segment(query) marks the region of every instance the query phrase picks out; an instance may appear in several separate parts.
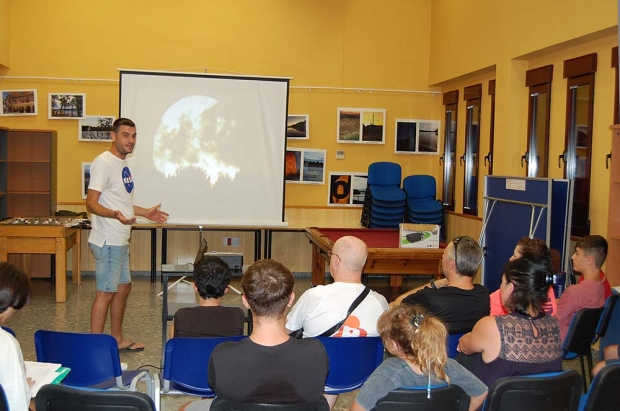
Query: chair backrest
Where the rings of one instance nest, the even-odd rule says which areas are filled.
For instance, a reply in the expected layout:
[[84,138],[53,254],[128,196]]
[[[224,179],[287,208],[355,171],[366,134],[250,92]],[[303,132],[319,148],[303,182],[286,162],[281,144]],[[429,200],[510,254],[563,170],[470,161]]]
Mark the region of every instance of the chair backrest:
[[16,337],[16,335],[14,331],[10,328],[6,326],[1,326],[2,330],[3,329],[12,335],[14,336],[12,337]]
[[39,391],[35,399],[36,407],[37,411],[146,411],[156,411],[154,402],[148,395],[139,392],[121,391],[98,391],[82,390],[59,385],[44,385]]
[[378,401],[375,407],[375,411],[466,411],[469,409],[470,397],[459,387],[455,385],[444,385],[440,386],[431,387],[431,394],[429,399],[428,396],[427,387],[404,387],[392,391]]
[[331,393],[342,393],[351,391],[360,387],[372,373],[383,361],[384,350],[380,337],[350,337],[346,338],[324,337],[315,337],[322,342],[326,350],[329,360],[329,371],[326,382],[326,392]]
[[605,336],[616,305],[617,300],[620,296],[620,294],[613,294],[606,299],[603,311],[597,325],[596,332],[596,337],[600,338]]
[[0,411],[10,411],[9,409],[8,400],[5,392],[1,384],[0,385]]
[[605,411],[620,410],[620,400],[618,397],[618,387],[620,387],[620,363],[612,363],[606,365],[602,368],[594,379],[588,392],[585,396],[583,411]]
[[572,411],[577,411],[582,388],[580,374],[573,370],[563,372],[540,374],[529,376],[504,377],[497,380],[490,386],[486,400],[483,406],[483,411]]
[[37,330],[34,337],[37,360],[41,362],[60,363],[63,367],[67,367],[72,370],[63,381],[63,384],[74,386],[91,386],[115,377],[119,378],[122,374],[117,342],[111,335],[64,332],[45,330]]
[[400,188],[401,184],[401,167],[399,164],[390,162],[376,162],[369,165],[368,172],[368,186],[376,185],[385,186],[394,185]]
[[457,348],[459,343],[460,338],[465,334],[463,333],[459,333],[455,334],[449,334],[447,338],[446,349],[447,347],[447,353],[449,358],[455,358],[458,354]]
[[331,411],[328,404],[324,397],[322,397],[311,402],[295,404],[283,404],[243,403],[219,398],[213,401],[209,411]]
[[566,336],[563,342],[562,348],[565,352],[569,351],[581,355],[586,355],[590,352],[592,343],[593,343],[597,326],[601,315],[603,311],[603,307],[597,308],[585,308],[578,311],[573,318]]
[[232,337],[202,338],[186,338],[176,337],[167,341],[164,352],[163,377],[163,392],[168,392],[171,388],[183,392],[194,395],[209,396],[213,396],[214,392],[209,385],[207,377],[208,364],[211,353],[216,346],[221,343],[227,341],[238,341],[248,336],[236,336]]
[[434,177],[429,175],[413,175],[411,176],[407,176],[403,181],[403,188],[406,192],[408,198],[417,199],[429,198],[434,200],[436,196],[436,181]]

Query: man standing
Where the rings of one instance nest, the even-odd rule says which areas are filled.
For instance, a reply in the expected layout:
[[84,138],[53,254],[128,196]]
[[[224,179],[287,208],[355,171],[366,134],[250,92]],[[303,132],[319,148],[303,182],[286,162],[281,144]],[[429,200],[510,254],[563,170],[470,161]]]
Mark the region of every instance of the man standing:
[[127,299],[132,287],[129,266],[129,241],[132,225],[136,220],[136,215],[162,224],[167,221],[168,214],[160,210],[159,204],[148,209],[133,205],[133,193],[134,185],[129,167],[125,159],[127,155],[133,152],[137,136],[135,122],[126,118],[118,118],[113,125],[111,149],[99,155],[91,165],[91,175],[86,202],[87,209],[91,216],[92,228],[88,242],[96,262],[96,294],[91,313],[91,333],[103,333],[109,308],[111,323],[111,334],[118,342],[119,350],[130,351],[143,351],[144,345],[123,338],[122,325]]
[[467,236],[454,238],[444,250],[442,261],[442,270],[446,279],[431,282],[427,285],[412,290],[398,297],[392,304],[397,305],[403,303],[412,305],[417,304],[424,306],[434,315],[443,321],[450,334],[455,334],[469,332],[480,318],[488,316],[490,312],[489,292],[487,288],[472,282],[482,258],[482,250],[475,240]]
[[[367,245],[361,240],[352,236],[346,236],[337,240],[334,245],[330,257],[330,271],[334,279],[334,283],[309,289],[301,296],[288,315],[286,327],[291,332],[304,328],[303,337],[313,337],[321,335],[344,319],[350,306],[365,289],[361,281],[362,272],[367,256]],[[353,337],[378,336],[376,325],[379,317],[388,307],[386,299],[375,291],[371,291],[350,315],[345,322],[332,336],[337,337]]]

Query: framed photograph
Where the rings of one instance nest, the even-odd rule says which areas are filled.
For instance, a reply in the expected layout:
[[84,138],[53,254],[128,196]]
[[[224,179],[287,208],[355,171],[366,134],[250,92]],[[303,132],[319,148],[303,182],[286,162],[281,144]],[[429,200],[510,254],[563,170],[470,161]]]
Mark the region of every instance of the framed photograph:
[[286,137],[292,139],[309,139],[309,115],[299,115],[296,114],[292,115],[288,115],[287,120]]
[[116,118],[113,116],[87,116],[84,118],[79,120],[79,133],[78,140],[81,141],[108,142],[112,141],[111,133],[112,131],[112,126]]
[[385,144],[385,119],[386,109],[348,108],[338,107],[338,129],[337,142],[343,143]]
[[367,173],[361,172],[357,173],[343,172],[330,172],[329,177],[329,184],[327,206],[354,206],[361,207],[363,206],[367,185]]
[[0,115],[7,116],[14,116],[37,115],[37,90],[31,89],[33,90],[6,90],[0,91],[0,93],[2,100],[0,108]]
[[324,184],[326,154],[326,150],[301,149],[293,148],[288,148],[286,154],[285,177],[285,181],[293,183],[314,184]]
[[72,94],[49,93],[48,96],[48,119],[82,119],[85,117],[86,101],[86,93]]
[[82,199],[86,199],[90,178],[90,168],[92,163],[90,162],[82,162],[82,167],[81,165],[82,173],[82,185],[81,183],[82,191]]
[[400,154],[416,154],[439,155],[440,120],[434,120],[402,119],[396,119],[395,134],[395,153]]

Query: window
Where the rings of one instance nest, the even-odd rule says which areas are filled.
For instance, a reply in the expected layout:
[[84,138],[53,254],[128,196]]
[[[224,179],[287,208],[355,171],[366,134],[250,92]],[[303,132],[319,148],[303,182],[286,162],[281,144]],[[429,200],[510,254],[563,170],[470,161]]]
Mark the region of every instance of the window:
[[442,202],[445,210],[455,211],[455,181],[457,132],[458,89],[450,92],[444,93],[443,100],[445,116],[444,137],[444,152],[440,159],[440,164],[443,163],[443,179]]
[[526,176],[531,177],[548,177],[548,172],[550,113],[551,83],[553,76],[553,66],[549,65],[535,69],[526,71],[526,85],[529,89],[528,135],[527,150],[521,159],[521,164],[523,168],[526,163]]
[[478,215],[478,179],[479,169],[480,115],[482,84],[478,84],[464,88],[464,98],[466,102],[467,109],[466,114],[466,131],[465,152],[460,159],[460,163],[464,168],[464,179],[463,210],[463,214]]
[[490,132],[489,149],[488,153],[484,158],[484,162],[485,166],[488,166],[488,175],[493,175],[493,158],[494,136],[494,128],[495,106],[495,90],[496,80],[491,80],[488,84],[488,93],[491,98],[490,115]]
[[564,177],[574,181],[574,186],[571,229],[571,236],[581,237],[589,234],[590,228],[589,212],[591,165],[592,132],[594,101],[594,82],[597,65],[597,53],[564,61],[564,78],[567,78],[567,105],[565,151],[560,157],[565,162]]

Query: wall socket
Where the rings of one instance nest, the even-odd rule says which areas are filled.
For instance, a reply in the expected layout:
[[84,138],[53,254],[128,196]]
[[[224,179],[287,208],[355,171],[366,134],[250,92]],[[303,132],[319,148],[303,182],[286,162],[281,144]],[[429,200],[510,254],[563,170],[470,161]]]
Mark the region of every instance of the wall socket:
[[336,153],[336,159],[344,159],[345,157],[345,155],[344,150],[337,150]]
[[226,247],[239,247],[240,244],[239,237],[222,237],[222,245]]

